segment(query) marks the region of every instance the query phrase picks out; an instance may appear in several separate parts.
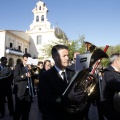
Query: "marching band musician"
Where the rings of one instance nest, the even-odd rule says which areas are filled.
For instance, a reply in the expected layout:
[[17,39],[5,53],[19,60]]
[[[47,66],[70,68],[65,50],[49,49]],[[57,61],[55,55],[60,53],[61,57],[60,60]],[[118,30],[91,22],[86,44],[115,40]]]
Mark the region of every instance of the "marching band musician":
[[[64,109],[65,105],[69,103],[69,101],[80,102],[84,99],[85,96],[83,92],[84,91],[74,92],[74,86],[73,88],[68,95],[62,98],[60,98],[65,90],[70,80],[74,74],[75,73],[74,71],[67,68],[66,67],[68,66],[69,62],[68,51],[68,47],[64,45],[55,45],[52,49],[52,57],[55,62],[55,64],[52,68],[45,72],[44,72],[40,78],[39,88],[39,92],[41,105],[42,119],[45,120],[83,120],[84,115],[84,111],[73,114],[72,114],[68,112]],[[63,74],[61,73],[65,73],[64,77]]]
[[[107,119],[108,120],[120,120],[120,113],[116,111],[115,107],[114,106],[114,97],[115,93],[120,91],[120,55],[119,53],[115,53],[111,55],[110,60],[110,65],[106,68],[105,68],[103,77],[102,82],[102,100],[101,107],[102,105],[102,110],[104,114]],[[120,109],[119,107],[119,103],[117,106],[118,109]]]
[[[9,115],[13,115],[14,108],[13,105],[12,90],[11,84],[12,74],[12,70],[6,65],[7,63],[7,58],[5,57],[1,57],[0,73],[0,111],[1,115],[0,118],[3,118],[5,115],[5,97],[7,97],[8,105]],[[8,71],[9,73],[8,75],[7,73],[6,76],[2,76],[6,74],[3,72],[5,72]],[[4,69],[5,71],[1,71]]]
[[[51,68],[51,61],[49,60],[45,60],[43,63],[43,68],[41,69],[40,70],[39,75],[39,79],[41,75],[45,72]],[[39,111],[41,111],[41,107],[40,98],[39,91],[39,87],[37,87],[37,91],[38,105]],[[40,69],[40,65],[42,66],[42,62],[39,62],[38,64]],[[40,79],[39,80],[40,82]]]
[[22,63],[18,64],[15,66],[14,75],[14,80],[15,84],[14,86],[15,102],[15,110],[13,118],[13,120],[28,120],[29,118],[29,114],[31,106],[32,99],[33,95],[33,87],[31,85],[32,81],[30,81],[31,79],[31,75],[29,71],[29,69],[27,65],[28,57],[30,57],[30,55],[28,54],[24,54],[23,57]]
[[38,67],[41,69],[43,69],[43,62],[41,61],[38,62]]

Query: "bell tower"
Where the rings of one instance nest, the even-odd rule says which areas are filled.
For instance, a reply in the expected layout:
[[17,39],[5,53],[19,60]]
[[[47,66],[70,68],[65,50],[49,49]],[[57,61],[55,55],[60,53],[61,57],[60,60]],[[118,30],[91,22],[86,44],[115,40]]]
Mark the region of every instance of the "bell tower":
[[33,28],[36,32],[36,30],[40,30],[51,29],[51,24],[48,20],[47,18],[48,10],[46,4],[40,0],[37,4],[36,2],[36,5],[34,9],[32,11],[34,15],[33,23],[30,25],[30,30],[27,31],[31,31],[32,30],[33,32]]
[[[53,41],[57,41],[58,39],[57,37],[56,39],[55,33],[55,29],[51,27],[51,23],[48,20],[47,13],[48,15],[48,9],[46,5],[43,1],[39,0],[36,4],[35,8],[32,10],[33,16],[33,20],[31,24],[30,25],[29,30],[26,31],[26,32],[30,37],[30,50],[29,50],[31,54],[31,56],[37,56],[39,58],[43,59],[47,56],[45,56],[43,51],[39,48],[43,48],[45,44],[51,41],[51,40]],[[53,43],[52,41],[51,43]]]

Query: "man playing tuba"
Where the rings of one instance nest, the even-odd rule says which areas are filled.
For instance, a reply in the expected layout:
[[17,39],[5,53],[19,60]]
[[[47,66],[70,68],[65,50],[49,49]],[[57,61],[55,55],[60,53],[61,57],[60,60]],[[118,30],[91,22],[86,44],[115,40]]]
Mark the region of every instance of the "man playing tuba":
[[79,120],[83,120],[84,116],[84,110],[83,112],[79,112],[75,114],[71,114],[66,112],[65,107],[66,104],[69,104],[70,101],[79,102],[85,97],[83,91],[80,91],[76,93],[73,91],[74,87],[71,91],[69,95],[62,98],[61,97],[62,94],[68,85],[71,78],[74,74],[74,71],[71,70],[66,68],[68,66],[69,62],[68,51],[68,47],[64,45],[57,45],[53,47],[51,53],[52,51],[52,58],[54,59],[55,63],[55,64],[52,68],[45,72],[40,76],[39,91],[41,105],[41,109],[43,120]]

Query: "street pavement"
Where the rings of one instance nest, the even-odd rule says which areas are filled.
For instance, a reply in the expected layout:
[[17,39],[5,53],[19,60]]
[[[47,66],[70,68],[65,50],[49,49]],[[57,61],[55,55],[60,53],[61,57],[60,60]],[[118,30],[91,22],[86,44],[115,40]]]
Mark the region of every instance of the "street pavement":
[[[37,96],[35,96],[34,101],[32,104],[31,109],[29,116],[29,120],[42,120],[41,115],[41,114],[38,109],[37,102]],[[9,116],[8,108],[7,107],[7,103],[4,105],[6,106],[5,110],[6,108],[5,117],[1,119],[0,120],[13,120],[13,117],[11,116]]]
[[[41,115],[41,114],[38,109],[37,100],[37,96],[35,96],[34,101],[32,104],[31,109],[29,116],[29,120],[42,120]],[[98,118],[98,114],[96,106],[92,105],[91,104],[91,108],[90,106],[88,117],[89,115],[89,120],[100,120]],[[10,116],[9,115],[8,109],[7,106],[7,102],[6,104],[6,109],[5,107],[6,110],[5,117],[1,119],[0,120],[11,120],[14,118]]]

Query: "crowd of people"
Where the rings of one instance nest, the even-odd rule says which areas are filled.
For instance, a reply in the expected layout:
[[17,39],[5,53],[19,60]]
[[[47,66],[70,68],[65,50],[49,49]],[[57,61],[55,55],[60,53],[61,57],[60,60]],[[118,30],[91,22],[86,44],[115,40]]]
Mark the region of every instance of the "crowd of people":
[[[52,47],[51,54],[54,61],[54,65],[52,65],[50,60],[46,60],[43,62],[39,61],[37,66],[29,65],[27,63],[29,54],[24,54],[22,59],[18,59],[14,68],[7,62],[7,57],[1,57],[0,72],[0,118],[4,118],[5,114],[5,101],[8,105],[9,115],[13,116],[13,120],[29,120],[29,114],[31,107],[31,105],[34,100],[34,96],[37,95],[38,105],[39,110],[42,115],[42,120],[89,120],[88,112],[90,108],[91,104],[97,106],[99,120],[120,120],[120,112],[116,110],[114,102],[114,94],[120,91],[120,53],[115,53],[110,56],[110,62],[109,66],[104,69],[97,68],[93,76],[96,78],[97,82],[93,92],[90,96],[85,92],[83,87],[76,91],[76,84],[71,85],[67,90],[66,94],[62,94],[66,91],[66,89],[70,84],[72,78],[76,79],[75,78],[76,73],[75,68],[76,60],[76,56],[81,54],[79,52],[75,52],[73,56],[73,61],[70,65],[68,48],[67,46],[58,44]],[[85,104],[79,104],[83,102]],[[73,109],[77,109],[74,112]],[[12,97],[14,93],[14,98]]]

